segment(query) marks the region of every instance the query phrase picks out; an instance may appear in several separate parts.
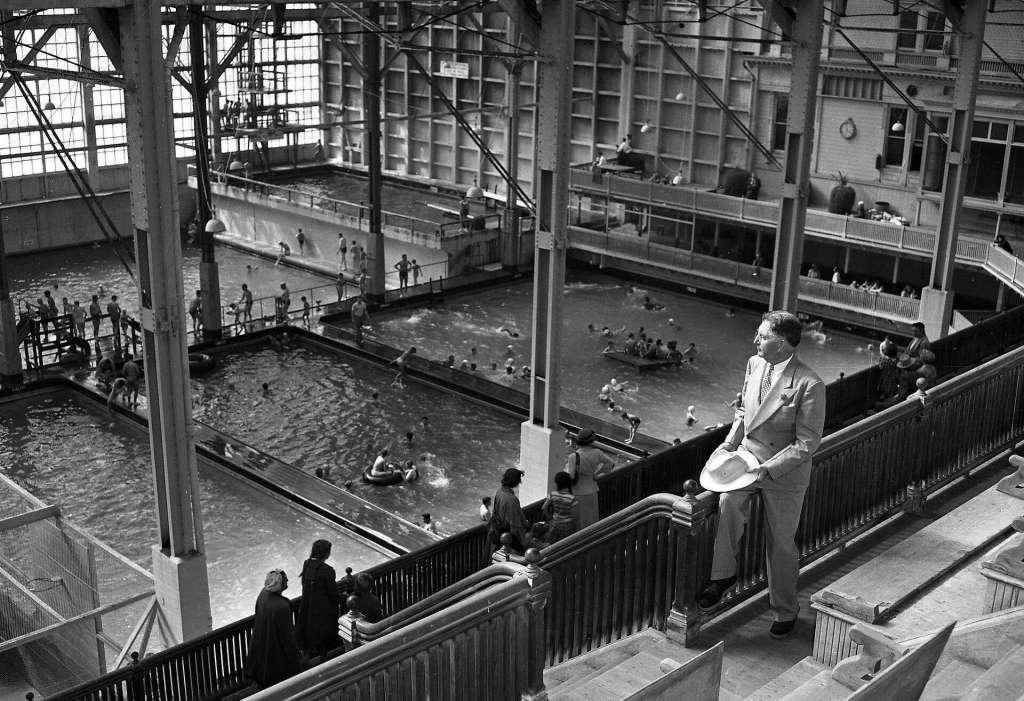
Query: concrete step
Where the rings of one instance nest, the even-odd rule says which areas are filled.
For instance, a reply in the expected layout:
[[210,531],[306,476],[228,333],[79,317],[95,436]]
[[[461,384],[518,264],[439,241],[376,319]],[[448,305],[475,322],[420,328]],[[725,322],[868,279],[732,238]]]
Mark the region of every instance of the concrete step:
[[636,654],[605,670],[596,676],[554,695],[549,692],[549,697],[554,701],[620,701],[643,688],[646,684],[664,674],[660,666],[662,658],[641,651]]
[[1024,644],[1012,650],[998,662],[978,677],[961,697],[961,701],[1014,701],[1024,696]]
[[934,673],[924,690],[920,701],[952,701],[960,698],[968,687],[981,675],[985,672],[986,668],[965,660],[953,659],[941,669]]
[[763,686],[747,697],[744,701],[774,701],[782,698],[821,672],[826,670],[825,666],[808,656],[798,662],[780,675]]
[[549,693],[567,685],[573,685],[592,678],[621,662],[637,654],[642,648],[654,642],[651,632],[646,630],[544,670],[545,685]]

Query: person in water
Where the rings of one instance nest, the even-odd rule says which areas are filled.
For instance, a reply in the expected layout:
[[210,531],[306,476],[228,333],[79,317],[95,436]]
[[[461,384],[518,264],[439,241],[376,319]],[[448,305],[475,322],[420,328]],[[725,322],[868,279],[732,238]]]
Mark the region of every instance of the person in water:
[[405,467],[403,474],[404,480],[407,482],[413,482],[418,480],[420,476],[419,471],[412,460],[406,460]]
[[506,333],[509,337],[513,338],[517,338],[521,335],[516,331],[506,327],[502,327],[499,331],[499,333]]
[[414,346],[410,346],[407,350],[400,354],[392,363],[396,365],[398,369],[398,372],[392,382],[392,384],[401,388],[404,388],[404,379],[406,371],[406,367],[409,357],[416,354],[416,349]]
[[379,453],[375,459],[371,469],[371,476],[376,477],[387,477],[393,474],[394,471],[388,463],[387,459],[390,451],[385,447]]

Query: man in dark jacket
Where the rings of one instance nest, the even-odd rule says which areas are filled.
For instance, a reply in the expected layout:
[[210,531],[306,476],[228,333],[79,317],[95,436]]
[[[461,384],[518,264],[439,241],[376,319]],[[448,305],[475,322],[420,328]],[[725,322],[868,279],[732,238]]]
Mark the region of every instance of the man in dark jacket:
[[489,534],[492,545],[492,550],[497,550],[501,545],[500,536],[506,532],[511,534],[514,540],[511,548],[522,554],[525,550],[526,537],[531,525],[523,512],[518,498],[514,490],[521,483],[523,472],[516,468],[508,468],[503,475],[500,488],[494,496],[492,504],[492,514],[489,524]]
[[331,545],[329,541],[320,539],[313,543],[309,559],[305,561],[301,575],[302,597],[296,622],[296,635],[299,646],[309,656],[322,656],[340,645],[338,634],[338,620],[342,601],[336,582],[335,570],[324,562],[331,553]]
[[301,671],[300,654],[293,628],[290,602],[281,594],[287,586],[287,577],[282,570],[273,570],[266,576],[265,585],[256,602],[253,632],[244,674],[262,688],[267,688],[296,674]]

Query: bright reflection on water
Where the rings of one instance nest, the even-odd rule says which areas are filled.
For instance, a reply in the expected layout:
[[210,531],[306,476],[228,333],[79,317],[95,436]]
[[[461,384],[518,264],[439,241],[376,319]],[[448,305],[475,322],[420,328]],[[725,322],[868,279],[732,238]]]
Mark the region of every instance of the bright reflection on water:
[[[25,298],[33,302],[48,288],[59,306],[63,296],[73,303],[76,299],[87,308],[93,294],[99,293],[99,286],[103,285],[105,297],[101,297],[101,305],[104,309],[111,294],[118,295],[121,306],[135,316],[139,305],[137,288],[110,246],[104,244],[37,253],[10,258],[7,265],[12,297],[18,306]],[[255,298],[272,296],[278,293],[280,283],[285,282],[292,292],[293,306],[306,289],[334,283],[330,278],[289,267],[275,266],[273,262],[227,247],[218,246],[215,251],[223,306],[238,300],[241,294],[241,283],[247,283]],[[200,253],[198,247],[185,247],[183,264],[184,292],[186,299],[191,298],[199,286],[199,271]],[[315,299],[334,301],[337,297],[332,288],[318,293]],[[104,322],[103,333],[109,332],[108,323]],[[246,265],[254,266],[252,272],[247,271]],[[272,307],[268,307],[267,314],[272,313]]]
[[[443,533],[453,533],[476,524],[480,497],[494,494],[504,470],[517,462],[519,446],[519,418],[407,379],[403,389],[392,384],[395,372],[343,355],[297,345],[281,350],[267,346],[219,356],[217,370],[192,379],[196,401],[195,418],[311,473],[317,468],[330,469],[330,480],[341,487],[351,479],[353,492],[415,523],[428,511]],[[429,453],[430,461],[418,482],[385,487],[362,483],[362,471],[371,464],[378,450],[390,445],[392,460],[403,463]],[[261,383],[270,383],[269,396],[262,396]],[[412,445],[406,444],[406,431],[414,432]],[[423,430],[421,419],[428,416],[428,428]]]
[[[3,404],[0,413],[0,470],[45,502],[61,505],[65,516],[149,570],[152,544],[158,542],[148,436],[140,427],[112,417],[75,396],[48,395]],[[298,510],[230,474],[200,462],[199,475],[214,623],[217,627],[250,614],[267,570],[282,566],[294,582],[313,540],[323,537],[333,542],[332,564],[339,570],[349,565],[358,571],[388,558],[385,554],[346,532]]]
[[[561,387],[563,405],[613,422],[619,419],[597,399],[601,387],[611,379],[630,382],[629,391],[613,392],[614,401],[642,418],[641,432],[661,439],[688,438],[719,422],[732,422],[731,400],[740,389],[747,358],[755,351],[751,340],[760,315],[737,308],[731,317],[727,307],[686,295],[656,288],[643,289],[604,274],[573,272],[565,289]],[[499,379],[503,374],[510,347],[517,367],[529,363],[532,298],[532,283],[525,283],[455,295],[431,308],[376,315],[372,337],[398,348],[414,344],[422,355],[438,360],[454,354],[457,362],[472,358],[471,351],[475,346],[481,374]],[[677,339],[681,350],[694,341],[700,352],[692,365],[637,374],[631,367],[600,355],[608,340],[599,331],[605,326],[618,333],[612,339],[621,351],[626,334],[644,327],[648,335],[668,341]],[[828,383],[843,373],[857,372],[873,362],[868,340],[829,331],[827,342],[824,334],[805,334],[798,353]],[[665,307],[655,312],[644,309],[642,305],[645,294]],[[686,427],[686,406],[694,404],[697,424]],[[517,379],[512,385],[528,392],[528,383]],[[502,328],[515,329],[519,338],[511,338]],[[587,331],[591,323],[599,332]]]

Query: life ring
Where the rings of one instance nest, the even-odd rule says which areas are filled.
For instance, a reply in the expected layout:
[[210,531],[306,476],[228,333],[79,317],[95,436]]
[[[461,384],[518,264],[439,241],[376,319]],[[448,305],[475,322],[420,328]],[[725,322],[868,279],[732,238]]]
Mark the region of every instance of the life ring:
[[370,484],[386,486],[397,484],[403,481],[403,473],[399,470],[395,470],[386,475],[372,475],[372,466],[366,468],[363,473],[363,481]]
[[207,354],[197,353],[189,353],[189,369],[190,373],[201,373],[211,371],[215,366],[215,361],[213,357]]

